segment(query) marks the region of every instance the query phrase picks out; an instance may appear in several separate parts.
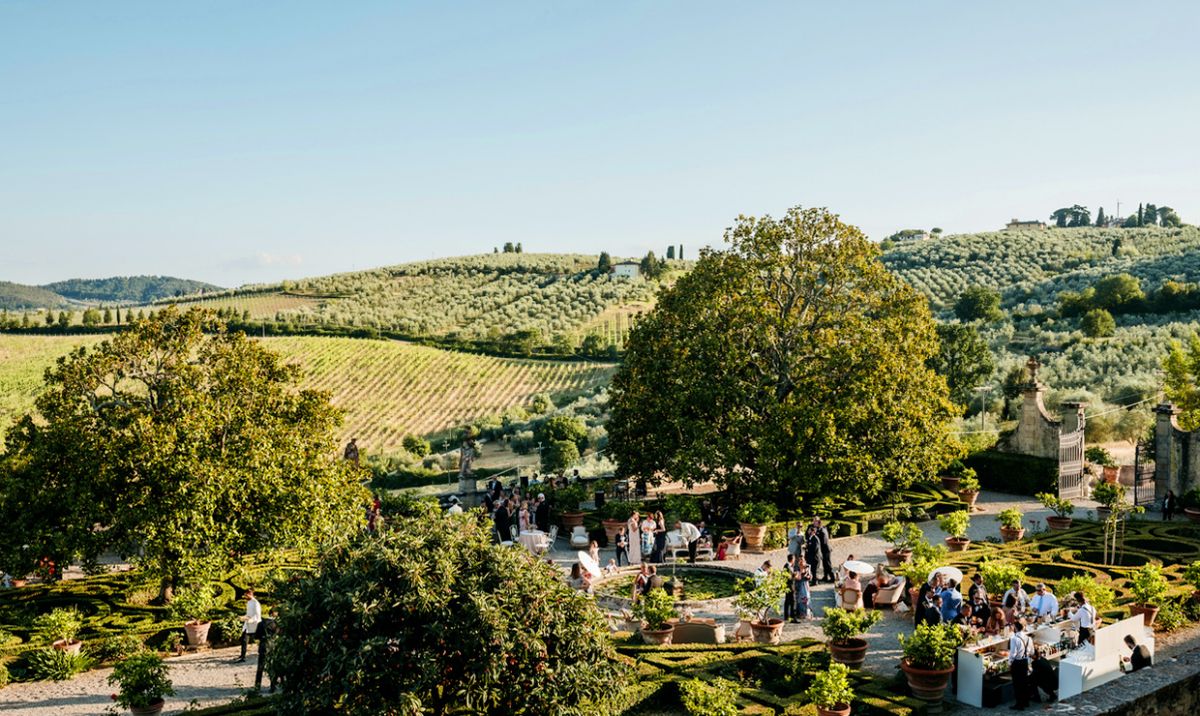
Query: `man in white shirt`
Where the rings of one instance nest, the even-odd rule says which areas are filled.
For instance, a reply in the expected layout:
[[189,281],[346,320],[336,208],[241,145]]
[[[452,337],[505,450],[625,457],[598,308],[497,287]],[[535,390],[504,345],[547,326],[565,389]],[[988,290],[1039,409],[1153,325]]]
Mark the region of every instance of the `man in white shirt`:
[[1013,626],[1013,633],[1009,640],[1008,651],[1008,660],[1016,704],[1012,709],[1017,710],[1023,710],[1028,706],[1030,693],[1029,684],[1030,659],[1033,651],[1032,639],[1024,633],[1025,622],[1023,618],[1017,618]]
[[241,654],[238,662],[245,662],[247,646],[250,640],[257,632],[258,627],[262,619],[261,605],[255,597],[255,593],[251,588],[245,591],[246,605],[246,612],[243,618],[244,625],[241,637]]
[[1036,587],[1036,592],[1030,601],[1030,606],[1036,617],[1040,618],[1045,616],[1054,615],[1059,611],[1059,607],[1057,597],[1048,590],[1045,584],[1039,583]]
[[1024,612],[1028,604],[1028,595],[1022,588],[1020,580],[1014,580],[1010,589],[1006,591],[1002,598],[1002,606],[1006,609],[1012,609],[1014,613],[1020,613]]
[[458,515],[463,513],[458,496],[451,496],[450,501],[450,506],[447,511],[447,515]]
[[1081,592],[1075,592],[1073,596],[1079,607],[1070,613],[1070,620],[1078,625],[1079,641],[1080,646],[1091,641],[1095,627],[1096,615],[1095,608],[1087,602],[1086,596]]
[[674,528],[679,531],[682,539],[687,545],[689,556],[689,563],[695,563],[696,559],[698,544],[701,535],[699,530],[693,523],[677,521]]

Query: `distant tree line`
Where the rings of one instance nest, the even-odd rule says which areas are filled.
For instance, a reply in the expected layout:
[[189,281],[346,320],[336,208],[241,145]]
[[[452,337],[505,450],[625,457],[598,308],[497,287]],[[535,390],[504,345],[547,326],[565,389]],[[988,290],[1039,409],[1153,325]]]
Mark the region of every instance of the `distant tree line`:
[[1070,207],[1059,208],[1049,215],[1057,228],[1067,228],[1097,226],[1102,228],[1109,227],[1132,228],[1149,226],[1179,227],[1184,224],[1174,209],[1168,206],[1159,206],[1148,204],[1139,204],[1137,212],[1123,219],[1105,214],[1103,207],[1099,207],[1094,224],[1089,209],[1085,206],[1077,204]]

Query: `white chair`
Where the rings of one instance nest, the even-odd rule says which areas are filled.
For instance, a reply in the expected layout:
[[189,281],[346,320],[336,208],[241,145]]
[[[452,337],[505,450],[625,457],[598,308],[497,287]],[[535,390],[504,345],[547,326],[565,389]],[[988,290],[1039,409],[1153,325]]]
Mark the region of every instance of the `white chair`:
[[588,548],[590,541],[586,528],[582,526],[577,526],[573,528],[569,541],[572,548],[583,549]]
[[501,535],[497,529],[494,529],[494,534],[497,540],[501,546],[510,547],[515,543],[511,540],[507,540],[502,539]]
[[512,538],[514,542],[518,540],[518,534],[519,534],[517,525],[510,525],[510,531]]

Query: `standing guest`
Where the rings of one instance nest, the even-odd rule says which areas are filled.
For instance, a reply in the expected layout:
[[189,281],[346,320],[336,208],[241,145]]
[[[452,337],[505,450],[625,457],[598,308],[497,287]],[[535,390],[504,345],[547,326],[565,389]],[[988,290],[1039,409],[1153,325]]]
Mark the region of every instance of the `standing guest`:
[[937,594],[933,594],[922,610],[919,619],[918,624],[923,623],[934,625],[942,624],[942,600],[941,596]]
[[246,610],[243,620],[243,628],[241,636],[241,653],[238,662],[244,662],[249,641],[257,634],[258,627],[262,620],[261,606],[256,597],[253,589],[247,589],[245,593],[246,603]]
[[796,522],[793,527],[789,529],[787,547],[789,555],[802,556],[804,551],[805,535],[803,527],[800,522]]
[[600,564],[600,552],[597,540],[591,540],[588,549],[588,553],[597,566]]
[[1033,647],[1031,638],[1024,633],[1025,622],[1023,618],[1017,618],[1014,623],[1012,635],[1009,640],[1008,649],[1008,659],[1015,700],[1014,710],[1023,710],[1028,706],[1030,694],[1029,674],[1030,668],[1030,659]]
[[1036,618],[1040,618],[1048,616],[1053,616],[1059,612],[1059,606],[1057,598],[1054,594],[1049,591],[1044,583],[1038,583],[1036,586],[1035,594],[1030,601],[1030,607]]
[[1126,635],[1124,639],[1125,644],[1131,651],[1131,655],[1123,657],[1123,661],[1127,662],[1129,665],[1128,671],[1132,673],[1144,668],[1152,665],[1152,658],[1149,649],[1144,645],[1138,645],[1132,635]]
[[796,598],[796,614],[798,619],[809,619],[812,613],[810,604],[811,600],[810,584],[811,572],[803,557],[798,557],[795,571],[792,576]]
[[1177,498],[1173,490],[1169,489],[1163,499],[1162,510],[1163,520],[1168,521],[1172,521],[1177,507]]
[[770,560],[766,560],[752,573],[756,584],[762,582],[765,577],[770,574],[772,568]]
[[494,517],[494,526],[499,536],[499,540],[503,542],[512,540],[511,533],[511,520],[508,508],[508,503],[506,499],[500,503],[496,510]]
[[1002,605],[1006,612],[1006,616],[1009,622],[1013,622],[1018,614],[1022,613],[1027,609],[1028,603],[1028,595],[1023,589],[1020,580],[1013,580],[1011,588],[1005,592],[1002,598]]
[[819,557],[820,544],[815,525],[809,525],[805,534],[805,560],[810,569],[810,586],[816,583],[820,566]]
[[617,567],[621,566],[623,559],[625,564],[630,564],[628,553],[628,549],[629,543],[628,538],[627,529],[624,525],[618,532],[615,539],[615,563]]
[[535,509],[535,520],[538,530],[545,532],[549,532],[549,506],[544,495],[540,492],[537,497],[537,503]]
[[518,524],[520,532],[525,532],[530,530],[529,510],[529,504],[527,500],[522,502],[518,511]]
[[628,548],[628,560],[629,564],[639,564],[642,562],[640,522],[640,514],[634,510],[626,524],[626,530],[628,534],[629,543]]
[[981,573],[977,572],[972,576],[972,583],[968,591],[968,599],[973,603],[977,602],[976,597],[982,594],[982,600],[986,603],[988,596]]
[[789,575],[788,590],[784,598],[783,611],[783,619],[794,623],[798,622],[795,611],[796,607],[796,586],[794,576],[796,569],[797,556],[789,552],[786,557],[785,569]]
[[1058,678],[1054,665],[1046,656],[1046,650],[1042,648],[1034,648],[1034,659],[1031,666],[1032,695],[1036,701],[1040,702],[1039,690],[1045,693],[1049,703],[1053,703],[1057,700]]
[[972,626],[973,618],[972,606],[968,603],[963,603],[958,612],[949,622],[968,629]]
[[1079,606],[1070,613],[1070,620],[1078,625],[1079,645],[1081,646],[1091,640],[1095,626],[1096,612],[1093,606],[1087,602],[1086,596],[1082,592],[1076,591],[1073,596]]
[[353,463],[358,464],[360,455],[356,437],[352,437],[350,441],[346,446],[344,450],[344,459]]
[[822,523],[819,517],[814,517],[813,523],[817,530],[817,535],[822,561],[823,581],[830,583],[835,583],[835,578],[832,556],[831,539],[828,529]]
[[701,536],[700,530],[694,525],[688,522],[677,521],[674,528],[678,530],[683,540],[687,545],[689,557],[689,563],[695,564],[698,546]]
[[663,563],[665,558],[667,527],[663,513],[659,510],[655,515],[654,546],[654,556],[652,561],[656,563]]
[[652,513],[648,513],[642,520],[640,526],[641,553],[645,561],[653,561],[654,534],[656,526]]
[[957,584],[952,578],[946,582],[946,588],[941,591],[942,605],[943,621],[952,621],[960,612],[963,602],[962,596],[957,588]]
[[930,604],[932,599],[940,590],[942,581],[942,577],[941,573],[935,573],[933,580],[922,584],[919,589],[916,603],[913,604],[914,618],[914,624],[919,625],[924,619],[925,610]]
[[978,592],[971,598],[973,626],[981,630],[986,630],[990,621],[992,612],[985,595]]
[[[261,690],[264,671],[268,655],[271,649],[271,644],[278,630],[277,610],[273,608],[268,612],[268,617],[261,622],[258,629],[259,653],[256,667],[255,684],[255,690]],[[269,693],[274,693],[276,691],[274,669],[267,669],[270,683]]]
[[642,563],[640,567],[639,573],[635,579],[632,588],[631,600],[636,603],[645,592],[650,575],[648,563]]

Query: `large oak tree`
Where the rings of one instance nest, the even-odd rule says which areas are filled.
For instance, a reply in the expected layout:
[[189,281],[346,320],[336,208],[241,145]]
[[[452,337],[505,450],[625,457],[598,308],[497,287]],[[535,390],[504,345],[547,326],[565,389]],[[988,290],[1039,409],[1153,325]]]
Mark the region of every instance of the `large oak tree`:
[[933,473],[957,454],[949,423],[957,411],[948,398],[947,383],[925,364],[940,345],[925,298],[882,267],[877,249],[857,230],[826,210],[794,208],[778,219],[742,217],[725,234],[729,250],[704,252],[692,271],[660,295],[656,307],[631,331],[624,362],[613,382],[609,445],[623,474],[657,481],[668,478],[694,483],[712,479],[744,497],[791,502],[799,492],[846,493],[867,497]]
[[334,459],[334,432],[342,417],[324,392],[297,389],[299,370],[242,333],[228,333],[204,311],[180,312],[172,307],[134,325],[92,349],[79,348],[47,371],[35,414],[23,417],[7,434],[7,453],[0,469],[0,564],[13,573],[25,573],[39,557],[90,562],[109,551],[128,556],[164,583],[164,598],[175,585],[222,574],[242,553],[277,548],[313,548],[357,528],[365,495],[349,465]]

